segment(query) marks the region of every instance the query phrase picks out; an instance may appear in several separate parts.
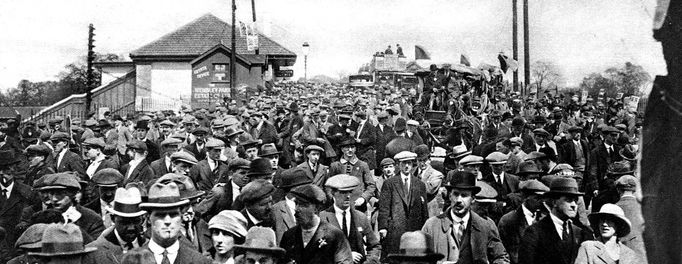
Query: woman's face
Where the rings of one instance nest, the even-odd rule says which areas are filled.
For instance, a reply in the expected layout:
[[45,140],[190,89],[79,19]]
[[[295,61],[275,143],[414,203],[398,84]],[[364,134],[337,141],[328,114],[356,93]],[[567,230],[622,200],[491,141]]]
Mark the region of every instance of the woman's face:
[[211,229],[211,235],[212,241],[217,253],[222,255],[230,253],[232,251],[235,244],[235,240],[231,234],[224,230],[216,229]]
[[599,225],[599,232],[601,237],[605,239],[608,239],[614,236],[615,236],[616,230],[615,224],[612,220],[606,219],[601,219]]

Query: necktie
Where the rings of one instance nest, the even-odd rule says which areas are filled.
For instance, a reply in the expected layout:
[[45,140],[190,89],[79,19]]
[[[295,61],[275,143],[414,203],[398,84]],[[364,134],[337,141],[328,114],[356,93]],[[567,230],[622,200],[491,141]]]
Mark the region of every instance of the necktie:
[[3,208],[5,205],[7,198],[7,190],[3,188],[4,189],[0,190],[0,208]]
[[405,178],[403,179],[404,191],[406,195],[409,194],[409,191],[408,178]]
[[133,248],[133,244],[131,242],[127,242],[125,246],[126,250],[132,250]]
[[346,216],[346,211],[342,211],[342,229],[343,233],[347,236],[349,235],[348,230]]
[[171,264],[171,263],[168,257],[168,252],[165,248],[162,254],[163,256],[161,264]]
[[569,240],[569,230],[571,227],[571,220],[568,220],[564,222],[563,227],[562,238],[565,242],[568,238]]
[[455,238],[457,245],[461,245],[461,241],[464,233],[465,228],[464,221],[462,220],[458,222],[459,225],[457,229],[455,229]]

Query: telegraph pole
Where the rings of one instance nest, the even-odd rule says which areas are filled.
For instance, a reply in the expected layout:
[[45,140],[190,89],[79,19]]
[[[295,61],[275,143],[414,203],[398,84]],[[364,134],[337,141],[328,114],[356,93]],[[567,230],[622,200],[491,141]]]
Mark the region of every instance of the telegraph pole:
[[[524,20],[524,77],[524,89],[530,86],[530,67],[529,44],[529,29],[528,0],[524,0],[523,10]],[[539,93],[539,91],[536,92]]]
[[89,24],[88,45],[87,63],[86,80],[87,78],[86,87],[86,113],[89,113],[91,107],[92,99],[92,91],[95,87],[94,86],[95,82],[94,78],[93,63],[96,56],[94,50],[95,45],[94,44],[94,28],[93,24]]
[[236,25],[235,27],[236,21],[235,15],[236,11],[236,5],[235,0],[232,0],[232,13],[231,46],[230,69],[230,95],[232,100],[236,100],[236,64],[235,66],[236,60]]
[[[513,40],[512,42],[513,46],[512,51],[513,49],[513,57],[512,55],[513,60],[517,61],[518,63],[518,22],[517,24],[518,17],[518,13],[517,8],[518,0],[512,0],[513,4],[512,13],[513,11],[513,29],[512,27]],[[517,69],[513,71],[513,90],[516,91],[518,90],[518,66]]]
[[[252,14],[254,25],[255,27],[256,17],[255,0],[251,0],[252,8]],[[255,54],[258,55],[259,53],[259,46],[257,46],[255,50]],[[266,67],[267,69],[267,64]]]

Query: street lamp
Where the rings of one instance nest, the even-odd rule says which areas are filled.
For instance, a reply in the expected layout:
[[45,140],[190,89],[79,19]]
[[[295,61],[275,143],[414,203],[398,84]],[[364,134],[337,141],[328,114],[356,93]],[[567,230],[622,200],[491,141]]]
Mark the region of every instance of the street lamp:
[[307,84],[307,57],[309,53],[310,47],[308,43],[309,42],[304,42],[302,46],[302,50],[304,55],[304,79]]

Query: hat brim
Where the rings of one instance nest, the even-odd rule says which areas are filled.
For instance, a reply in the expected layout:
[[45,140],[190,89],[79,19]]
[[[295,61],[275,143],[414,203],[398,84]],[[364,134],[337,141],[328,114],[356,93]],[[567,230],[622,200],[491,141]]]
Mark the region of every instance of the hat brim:
[[132,213],[128,213],[120,212],[108,207],[108,208],[105,209],[111,214],[123,217],[132,218],[141,216],[147,214],[147,211],[142,210],[138,212]]
[[605,218],[616,221],[616,231],[617,237],[622,238],[630,233],[632,224],[629,219],[614,214],[608,213],[596,212],[598,213],[592,213],[588,215],[588,219],[592,227],[595,232],[599,232],[598,230],[599,220]]
[[507,163],[507,161],[487,161],[488,164],[493,165],[503,165]]
[[580,192],[562,191],[554,191],[550,190],[544,194],[544,196],[549,197],[553,197],[565,195],[578,196],[584,196],[584,193]]
[[471,151],[464,151],[466,152],[458,153],[453,153],[452,156],[453,159],[460,159],[466,156],[471,154],[473,152]]
[[183,206],[189,204],[189,200],[185,199],[179,201],[170,203],[158,203],[152,202],[142,203],[138,206],[142,209],[151,208],[170,208]]
[[278,247],[270,248],[266,248],[252,247],[239,245],[235,245],[234,247],[236,251],[244,252],[245,251],[250,251],[264,253],[272,254],[279,258],[280,257],[284,256],[286,252],[286,250],[282,248]]
[[277,152],[272,152],[261,154],[259,154],[259,157],[267,157],[276,155],[280,155],[282,153],[279,151],[275,151]]
[[467,186],[460,185],[456,185],[444,184],[443,186],[447,189],[459,189],[468,190],[472,190],[472,194],[474,194],[474,195],[480,192],[481,191],[481,187],[477,186],[473,186],[465,185]]
[[28,255],[44,257],[62,256],[79,255],[95,251],[98,249],[95,247],[85,247],[84,249],[76,251],[62,252],[47,253],[39,252],[28,252]]

